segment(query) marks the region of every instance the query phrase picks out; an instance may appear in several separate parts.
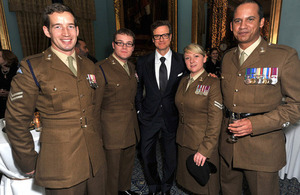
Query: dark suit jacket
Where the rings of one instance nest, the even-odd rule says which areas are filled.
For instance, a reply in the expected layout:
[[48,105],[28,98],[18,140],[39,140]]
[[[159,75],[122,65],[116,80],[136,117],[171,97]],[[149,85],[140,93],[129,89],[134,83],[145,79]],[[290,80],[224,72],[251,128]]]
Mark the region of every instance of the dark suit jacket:
[[135,98],[137,86],[137,80],[135,74],[135,67],[133,63],[128,62],[128,66],[130,71],[130,77],[125,70],[112,55],[106,59],[96,64],[97,66],[101,66],[104,72],[107,82],[105,86],[104,94],[101,109],[101,124],[103,136],[104,147],[107,149],[121,149],[126,148],[135,144],[139,138],[139,130],[135,106]]
[[[167,86],[164,94],[161,94],[155,75],[155,52],[145,56],[139,58],[137,62],[138,88],[137,87],[136,104],[137,110],[140,111],[139,115],[139,119],[141,123],[147,125],[151,124],[153,117],[155,117],[159,109],[162,109],[163,116],[165,120],[166,126],[168,128],[177,128],[178,122],[178,113],[177,109],[175,105],[175,96],[179,83],[181,79],[186,73],[186,69],[185,64],[183,59],[183,55],[172,51],[171,68],[170,74]],[[145,94],[143,94],[144,88],[145,90]]]
[[[236,144],[230,144],[226,142],[228,135],[226,131],[228,123],[224,123],[222,128],[219,149],[222,156],[230,165],[233,159],[233,167],[251,170],[270,172],[274,172],[279,170],[286,164],[285,151],[285,140],[282,128],[289,123],[294,123],[298,121],[300,116],[300,79],[299,75],[300,69],[300,63],[296,51],[290,47],[279,45],[268,45],[266,41],[262,41],[247,59],[241,67],[239,64],[239,53],[237,48],[234,48],[224,56],[222,67],[222,89],[224,104],[228,109],[234,112],[247,113],[260,113],[264,112],[266,114],[248,117],[252,124],[253,134],[239,138]],[[271,84],[248,84],[244,81],[247,68],[268,68],[270,67],[278,68],[278,82]],[[282,104],[282,97],[286,97],[286,104]]]
[[[77,78],[69,69],[49,48],[43,53],[28,57],[23,60],[20,67],[23,73],[18,73],[13,79],[9,96],[8,101],[6,114],[7,134],[12,146],[14,160],[25,173],[36,169],[35,182],[39,185],[51,188],[65,188],[73,186],[89,178],[91,173],[95,174],[100,170],[105,171],[105,158],[100,134],[97,130],[99,123],[101,98],[96,98],[97,95],[102,96],[105,82],[99,79],[100,69],[95,66],[91,61],[84,57],[76,56],[77,62]],[[40,138],[41,146],[39,154],[35,153],[32,137],[28,128],[36,107],[40,111],[42,130]],[[96,89],[91,88],[86,75],[91,74],[96,76],[99,87]],[[27,64],[26,59],[29,59],[41,88],[40,92],[36,85]]]

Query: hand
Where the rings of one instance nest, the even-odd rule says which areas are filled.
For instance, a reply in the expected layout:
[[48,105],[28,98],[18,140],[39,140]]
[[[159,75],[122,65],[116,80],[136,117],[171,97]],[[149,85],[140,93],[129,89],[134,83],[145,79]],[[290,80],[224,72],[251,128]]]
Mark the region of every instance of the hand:
[[194,155],[194,162],[195,162],[197,166],[201,166],[199,165],[203,166],[206,160],[206,157],[201,154],[198,152]]
[[235,136],[239,137],[248,135],[252,133],[253,132],[252,125],[251,121],[247,118],[242,119],[238,120],[233,123],[229,124],[229,126],[228,128],[230,132],[234,134],[234,136]]
[[208,76],[216,78],[217,78],[219,77],[215,74],[211,73],[209,73]]
[[35,170],[32,171],[27,173],[26,172],[26,176],[31,177],[33,177],[35,172]]

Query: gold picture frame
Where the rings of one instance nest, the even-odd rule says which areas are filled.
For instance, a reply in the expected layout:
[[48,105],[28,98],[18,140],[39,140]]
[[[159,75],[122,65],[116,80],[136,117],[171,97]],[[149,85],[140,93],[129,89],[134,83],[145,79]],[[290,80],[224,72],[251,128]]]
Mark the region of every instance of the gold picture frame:
[[[271,43],[276,44],[278,40],[280,21],[282,2],[282,0],[271,0],[270,3],[270,17],[269,19],[270,23],[269,27],[268,40]],[[198,39],[202,38],[201,37],[198,32],[199,32],[199,26],[198,28],[199,22],[199,0],[193,0],[192,5],[193,6],[192,11],[192,42],[196,43],[200,43],[202,41]],[[207,2],[207,0],[203,1]]]
[[[173,51],[177,51],[177,0],[168,0],[167,3],[167,10],[168,8],[167,18],[170,22],[172,27],[173,34],[172,35],[172,40],[171,47]],[[139,56],[144,55],[148,53],[154,49],[153,44],[151,39],[152,37],[149,30],[149,32],[147,36],[134,32],[136,36],[136,44],[135,51],[133,55],[134,56]],[[121,28],[128,28],[134,31],[134,30],[127,26],[126,21],[127,20],[128,21],[125,17],[127,16],[130,11],[131,10],[124,10],[126,6],[124,6],[123,2],[124,2],[128,3],[125,5],[129,5],[127,0],[114,0],[115,19],[116,21],[116,30],[118,30]],[[153,48],[147,47],[149,48],[143,48],[139,51],[139,46],[143,47],[146,44],[151,44]],[[139,39],[146,43],[143,45],[139,45]],[[149,1],[152,7],[152,5],[154,1]],[[153,10],[154,14],[156,14],[157,10]],[[151,24],[146,24],[150,27]]]
[[0,0],[0,31],[1,45],[2,49],[4,49],[11,50],[11,46],[8,32],[6,20],[5,15],[3,4],[2,0]]

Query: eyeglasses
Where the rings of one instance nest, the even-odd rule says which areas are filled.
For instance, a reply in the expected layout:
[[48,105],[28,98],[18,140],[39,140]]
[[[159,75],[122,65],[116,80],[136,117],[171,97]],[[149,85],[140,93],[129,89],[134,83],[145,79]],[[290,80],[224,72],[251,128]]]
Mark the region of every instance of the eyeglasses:
[[164,33],[166,34],[157,35],[153,35],[153,39],[156,40],[162,39],[160,38],[162,37],[164,39],[168,39],[170,35],[170,33]]
[[126,43],[124,43],[120,41],[114,41],[114,42],[117,46],[124,47],[122,46],[126,45],[126,47],[133,47],[134,45],[134,44],[130,42]]

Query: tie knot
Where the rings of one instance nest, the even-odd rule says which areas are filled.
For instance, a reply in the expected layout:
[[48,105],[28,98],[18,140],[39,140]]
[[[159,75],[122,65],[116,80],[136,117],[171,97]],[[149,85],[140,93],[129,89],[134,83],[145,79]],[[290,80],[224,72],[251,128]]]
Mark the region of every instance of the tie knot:
[[161,63],[164,63],[166,59],[165,57],[161,57],[160,59]]

